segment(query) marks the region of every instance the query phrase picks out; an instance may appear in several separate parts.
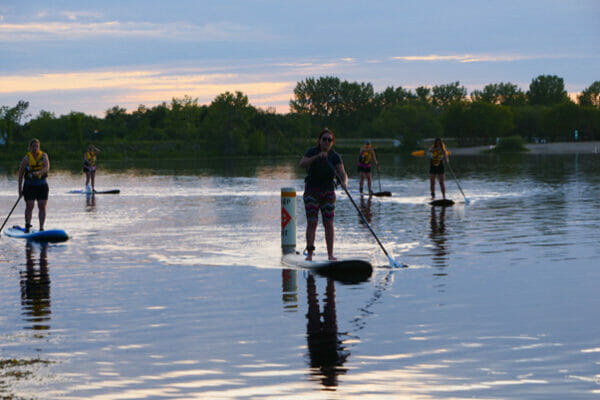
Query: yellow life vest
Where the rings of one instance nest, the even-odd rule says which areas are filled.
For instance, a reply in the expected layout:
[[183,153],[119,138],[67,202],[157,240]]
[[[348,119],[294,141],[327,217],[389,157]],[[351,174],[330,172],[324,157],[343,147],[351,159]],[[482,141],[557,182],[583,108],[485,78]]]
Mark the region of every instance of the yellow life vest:
[[442,149],[438,149],[432,150],[432,162],[434,166],[439,166],[443,158],[448,152],[446,149],[445,145],[442,145]]
[[29,163],[27,168],[28,172],[26,175],[26,178],[31,180],[36,179],[43,179],[47,177],[47,175],[39,176],[34,176],[33,173],[41,171],[44,167],[44,163],[43,158],[44,154],[42,151],[38,151],[35,157],[30,151],[26,154],[28,158]]
[[95,153],[91,152],[86,152],[86,159],[87,163],[91,166],[95,166],[96,164],[96,159],[97,155]]
[[370,166],[371,162],[371,149],[366,149],[362,148],[359,157],[359,164],[365,165],[366,166]]

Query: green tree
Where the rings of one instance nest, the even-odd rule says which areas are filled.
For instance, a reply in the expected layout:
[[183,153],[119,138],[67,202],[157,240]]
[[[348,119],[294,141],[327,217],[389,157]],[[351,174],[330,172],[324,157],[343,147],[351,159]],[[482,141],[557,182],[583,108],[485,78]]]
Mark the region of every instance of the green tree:
[[578,98],[580,106],[589,106],[593,107],[600,108],[600,81],[596,81],[592,84],[587,88],[586,88]]
[[77,143],[80,147],[83,146],[83,124],[84,114],[79,112],[71,112],[68,117],[69,119],[69,129],[71,133],[73,141]]
[[534,105],[551,106],[562,102],[569,101],[568,95],[564,87],[564,83],[563,79],[555,75],[541,75],[532,80],[527,93],[527,97],[530,105]]
[[556,141],[571,140],[574,130],[579,128],[579,119],[580,107],[571,102],[566,102],[557,104],[549,108],[547,108],[544,114],[544,122],[545,130],[548,134],[550,140]]
[[432,103],[432,98],[431,89],[426,87],[420,86],[415,89],[416,97],[415,102],[416,102],[422,105],[427,105]]
[[491,144],[495,142],[495,138],[507,136],[512,132],[514,128],[512,112],[509,107],[492,104],[485,102],[474,102],[472,103],[455,103],[449,106],[442,116],[442,121],[444,128],[445,135],[455,137],[461,145]]
[[128,134],[128,123],[129,117],[127,113],[126,109],[122,108],[117,105],[107,110],[105,115],[104,122],[103,130],[104,134],[108,137],[125,138]]
[[471,94],[471,97],[474,102],[480,101],[494,104],[510,106],[523,106],[526,102],[525,94],[515,85],[510,83],[500,83],[498,84],[492,84],[486,85],[482,91],[478,90],[474,90]]
[[234,94],[227,92],[221,94],[215,98],[208,108],[206,116],[203,121],[202,126],[210,139],[209,144],[210,148],[224,155],[246,154],[248,151],[248,136],[252,130],[251,122],[256,113],[256,109],[249,105],[248,97],[239,91]]
[[465,87],[460,85],[460,84],[457,80],[456,82],[444,85],[437,85],[432,88],[432,95],[431,97],[433,105],[439,109],[443,109],[447,107],[452,104],[464,101],[466,97],[467,92]]
[[2,121],[2,126],[6,135],[6,140],[9,145],[14,143],[15,139],[22,140],[24,139],[23,134],[23,128],[22,121],[31,115],[26,113],[29,106],[29,102],[23,100],[19,100],[16,106],[11,108],[5,106],[0,109],[0,118]]
[[399,104],[393,107],[387,107],[383,109],[374,123],[374,128],[377,136],[382,137],[393,137],[398,138],[401,142],[403,147],[410,149],[415,149],[422,138],[439,136],[442,130],[439,120],[431,108],[425,105],[401,105]]

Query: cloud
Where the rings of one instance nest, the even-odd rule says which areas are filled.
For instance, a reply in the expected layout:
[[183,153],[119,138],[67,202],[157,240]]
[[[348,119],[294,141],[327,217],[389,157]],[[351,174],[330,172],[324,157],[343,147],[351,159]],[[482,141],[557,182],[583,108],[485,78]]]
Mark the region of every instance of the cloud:
[[62,40],[71,42],[93,39],[149,39],[159,39],[174,40],[184,42],[197,42],[230,41],[243,42],[275,40],[275,36],[267,33],[260,28],[224,21],[200,25],[184,23],[169,23],[161,24],[145,22],[129,22],[113,21],[91,22],[77,22],[78,18],[85,14],[66,13],[68,21],[57,21],[18,23],[0,23],[0,42],[8,42]]
[[511,54],[470,54],[448,55],[444,55],[430,54],[432,55],[414,56],[397,56],[391,57],[392,60],[411,61],[429,61],[433,62],[442,61],[453,61],[461,63],[488,62],[509,62],[527,60],[545,59],[552,58],[565,58],[569,56],[551,55],[533,55]]

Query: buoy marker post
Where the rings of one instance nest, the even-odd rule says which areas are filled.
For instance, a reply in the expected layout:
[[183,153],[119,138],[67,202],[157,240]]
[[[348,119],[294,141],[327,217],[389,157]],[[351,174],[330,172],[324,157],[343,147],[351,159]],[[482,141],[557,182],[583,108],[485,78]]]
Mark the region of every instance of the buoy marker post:
[[287,254],[294,253],[296,249],[296,193],[295,188],[288,188],[281,188],[281,242],[283,254]]

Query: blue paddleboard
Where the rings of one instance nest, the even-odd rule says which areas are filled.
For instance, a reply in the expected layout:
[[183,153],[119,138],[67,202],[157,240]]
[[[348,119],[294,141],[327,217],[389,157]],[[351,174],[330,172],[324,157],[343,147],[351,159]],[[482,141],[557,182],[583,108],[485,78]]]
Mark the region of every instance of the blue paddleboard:
[[119,194],[121,190],[117,189],[114,189],[110,190],[94,191],[78,190],[72,190],[67,193],[74,194]]
[[35,231],[33,230],[28,233],[25,233],[25,229],[19,226],[14,226],[10,228],[7,228],[4,232],[5,235],[9,237],[26,239],[28,240],[44,242],[61,242],[65,241],[69,239],[69,237],[65,231],[58,229],[39,231]]

